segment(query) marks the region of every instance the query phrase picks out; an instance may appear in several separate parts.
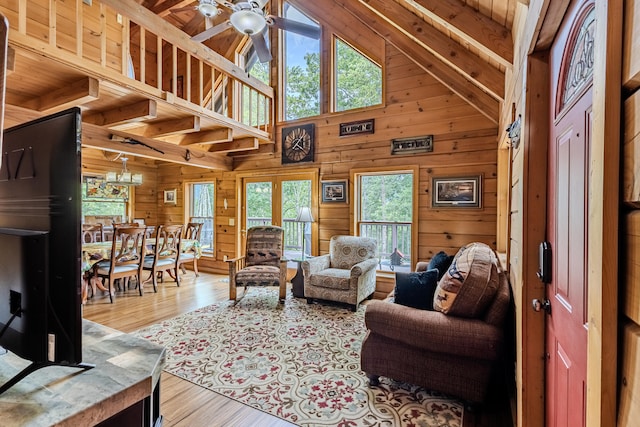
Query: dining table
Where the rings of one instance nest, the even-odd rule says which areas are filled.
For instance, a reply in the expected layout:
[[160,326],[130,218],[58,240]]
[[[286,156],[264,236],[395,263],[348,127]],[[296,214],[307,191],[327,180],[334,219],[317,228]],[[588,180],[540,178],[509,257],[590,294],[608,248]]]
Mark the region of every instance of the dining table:
[[[83,305],[86,301],[88,296],[88,287],[90,286],[95,290],[96,288],[104,292],[109,290],[102,284],[100,279],[90,273],[96,263],[105,260],[110,260],[113,241],[103,241],[101,242],[82,243],[82,266],[83,280],[82,299]],[[201,258],[202,252],[202,248],[200,242],[196,239],[181,239],[180,246],[181,252],[194,252],[197,259]],[[152,255],[156,244],[156,238],[148,238],[144,240],[147,251],[147,255]]]

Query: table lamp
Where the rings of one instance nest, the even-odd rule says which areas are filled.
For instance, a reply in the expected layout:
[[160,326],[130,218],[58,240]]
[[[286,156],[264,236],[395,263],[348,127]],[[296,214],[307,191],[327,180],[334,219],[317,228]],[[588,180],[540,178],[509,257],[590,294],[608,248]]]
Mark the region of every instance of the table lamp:
[[304,223],[302,237],[302,259],[305,260],[306,234],[306,224],[315,222],[309,207],[300,207],[298,213],[298,214],[295,220],[296,222],[300,222]]

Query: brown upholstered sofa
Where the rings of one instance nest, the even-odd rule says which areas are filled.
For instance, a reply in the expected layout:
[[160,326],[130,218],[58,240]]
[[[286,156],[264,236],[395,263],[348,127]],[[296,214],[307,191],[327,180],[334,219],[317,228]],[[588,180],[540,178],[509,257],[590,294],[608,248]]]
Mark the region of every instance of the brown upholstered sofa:
[[[417,385],[462,399],[474,405],[483,401],[496,364],[502,357],[504,342],[504,323],[506,314],[510,308],[511,294],[506,274],[499,269],[496,255],[491,251],[491,264],[486,277],[487,283],[495,281],[490,300],[486,300],[486,307],[476,318],[413,308],[393,302],[393,292],[385,301],[373,301],[366,306],[365,321],[368,332],[361,349],[361,369],[369,376],[371,385],[377,385],[380,376]],[[441,285],[449,273],[460,276],[455,268],[449,267],[449,271],[438,283],[434,301],[447,299]],[[464,262],[458,258],[460,251],[453,260],[459,264]],[[482,252],[491,249],[481,247]]]

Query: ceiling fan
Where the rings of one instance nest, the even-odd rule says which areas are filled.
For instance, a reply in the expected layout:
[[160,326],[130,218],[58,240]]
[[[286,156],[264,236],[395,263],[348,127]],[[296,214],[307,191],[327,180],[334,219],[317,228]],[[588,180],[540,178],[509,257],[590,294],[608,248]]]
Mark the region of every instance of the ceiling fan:
[[234,28],[238,32],[249,36],[252,40],[256,52],[260,62],[269,62],[272,58],[265,37],[267,28],[271,26],[319,40],[320,34],[319,28],[296,21],[266,14],[263,8],[269,0],[259,0],[241,1],[234,3],[224,0],[199,0],[199,5],[185,8],[172,9],[171,12],[178,12],[186,10],[197,10],[207,18],[215,17],[222,12],[219,5],[229,9],[231,13],[228,19],[192,37],[193,41],[202,42],[230,28]]

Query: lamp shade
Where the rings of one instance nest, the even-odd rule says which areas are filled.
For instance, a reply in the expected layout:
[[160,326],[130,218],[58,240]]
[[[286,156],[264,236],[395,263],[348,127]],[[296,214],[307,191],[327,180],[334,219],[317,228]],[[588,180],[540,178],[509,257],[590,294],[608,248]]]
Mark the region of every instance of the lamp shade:
[[295,220],[297,222],[315,222],[310,209],[309,207],[301,207],[298,212],[298,214]]
[[229,18],[235,29],[242,33],[250,35],[259,33],[266,27],[266,19],[259,13],[257,13],[250,9],[245,9],[236,11]]

